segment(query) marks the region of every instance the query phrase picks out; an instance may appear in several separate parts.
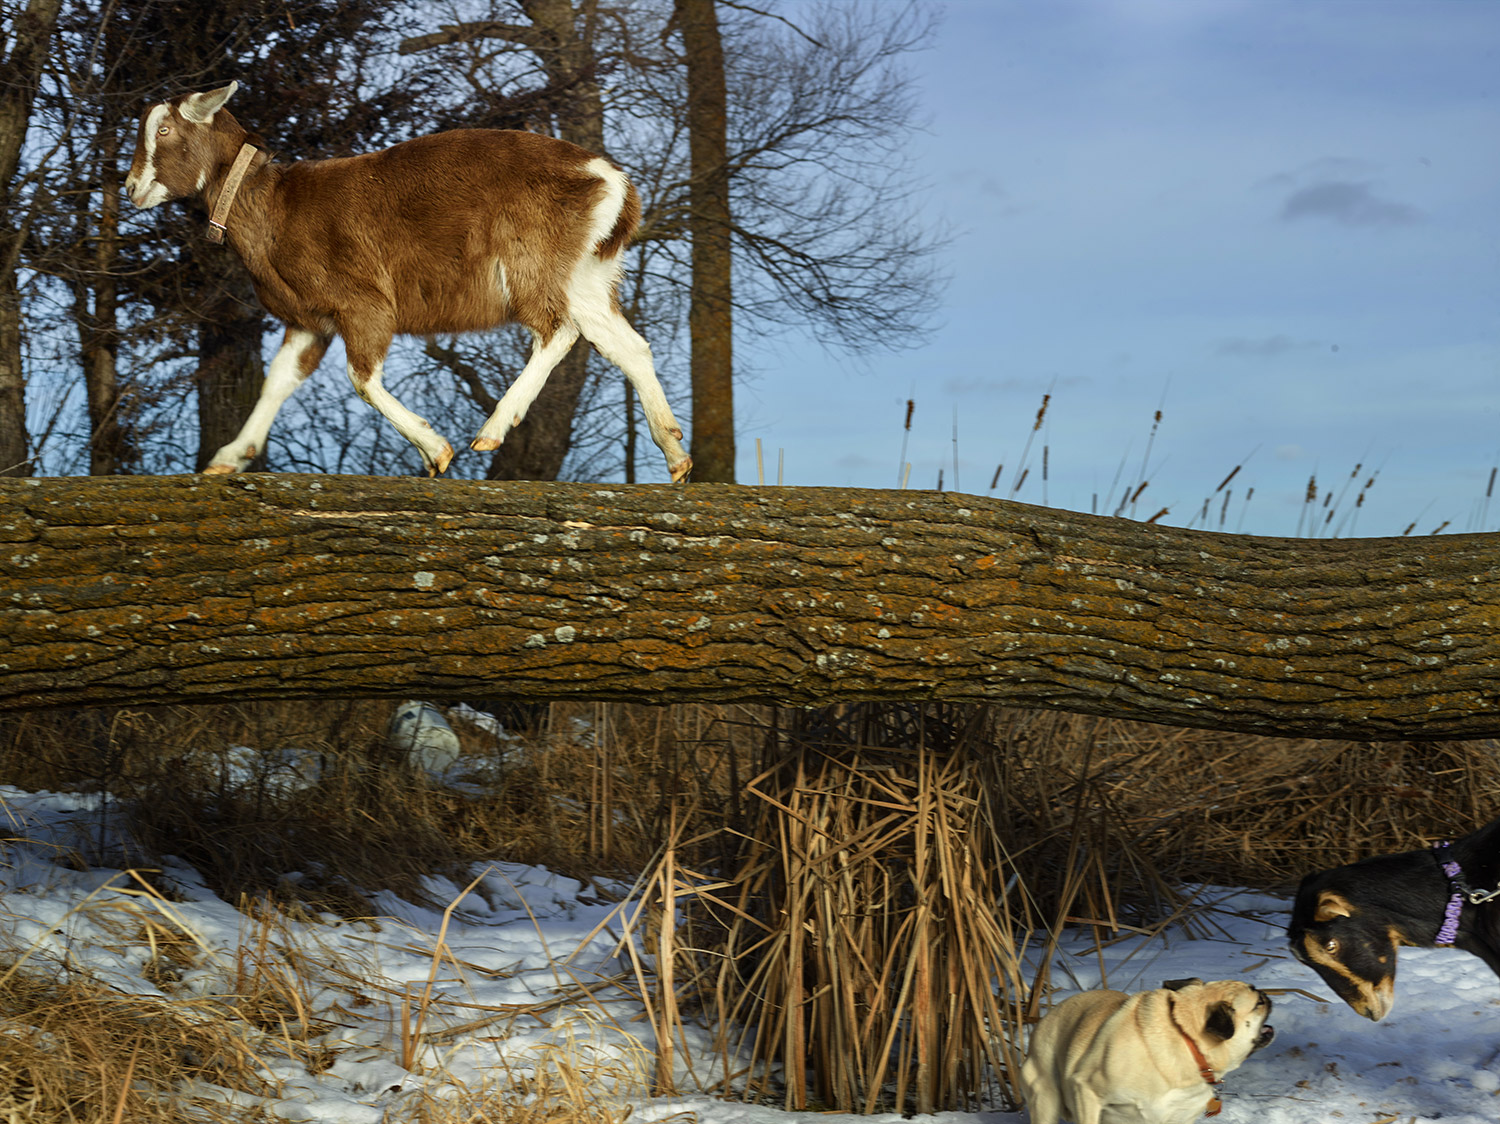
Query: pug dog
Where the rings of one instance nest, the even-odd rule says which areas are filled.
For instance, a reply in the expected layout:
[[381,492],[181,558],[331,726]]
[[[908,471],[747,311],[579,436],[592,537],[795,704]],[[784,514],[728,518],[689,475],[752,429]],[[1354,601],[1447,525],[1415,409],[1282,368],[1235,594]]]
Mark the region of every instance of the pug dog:
[[1216,1086],[1252,1053],[1273,1041],[1274,1029],[1267,1021],[1272,1005],[1270,998],[1249,984],[1233,980],[1207,982],[1196,978],[1165,982],[1162,988],[1129,995],[1112,990],[1095,990],[1070,997],[1051,1011],[1035,1028],[1019,1080],[1034,1124],[1056,1124],[1065,1117],[1079,1124],[1189,1124],[1200,1116],[1218,1113]]

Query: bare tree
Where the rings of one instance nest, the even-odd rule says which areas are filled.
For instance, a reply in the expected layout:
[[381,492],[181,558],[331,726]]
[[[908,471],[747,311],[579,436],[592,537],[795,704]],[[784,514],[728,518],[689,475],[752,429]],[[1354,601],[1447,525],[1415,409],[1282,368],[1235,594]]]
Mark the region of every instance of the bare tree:
[[738,18],[725,28],[731,101],[729,149],[735,248],[741,262],[736,306],[761,323],[804,324],[825,344],[857,353],[912,344],[921,340],[942,280],[932,258],[943,242],[935,224],[921,214],[921,190],[906,143],[918,124],[918,103],[906,59],[930,39],[934,19],[923,3],[824,3],[812,9],[807,25],[796,25],[737,0],[720,0]]
[[[605,151],[604,111],[598,81],[599,62],[593,41],[598,18],[598,0],[584,0],[575,7],[573,0],[516,0],[513,18],[490,18],[457,22],[402,42],[400,52],[407,54],[457,46],[465,73],[478,74],[491,60],[486,45],[498,41],[529,53],[540,64],[542,83],[520,93],[500,92],[487,83],[480,86],[479,112],[466,115],[465,125],[533,125],[596,153]],[[528,412],[525,425],[515,430],[493,454],[486,476],[493,479],[556,480],[571,448],[574,420],[589,372],[589,346],[581,339],[551,373],[542,394]],[[425,356],[449,370],[479,406],[497,401],[476,365],[460,345],[434,343],[426,346]]]
[[61,6],[61,0],[28,0],[24,11],[6,4],[10,32],[8,48],[0,28],[0,74],[5,75],[0,81],[0,475],[29,475],[32,469],[26,420],[26,375],[22,357],[21,301],[17,270],[29,220],[19,199],[17,176],[32,109]]
[[683,39],[690,160],[688,199],[688,231],[691,242],[691,301],[689,319],[691,342],[692,436],[695,481],[733,483],[735,479],[735,443],[733,397],[733,323],[731,187],[727,143],[728,102],[723,48],[714,0],[675,0],[675,21]]

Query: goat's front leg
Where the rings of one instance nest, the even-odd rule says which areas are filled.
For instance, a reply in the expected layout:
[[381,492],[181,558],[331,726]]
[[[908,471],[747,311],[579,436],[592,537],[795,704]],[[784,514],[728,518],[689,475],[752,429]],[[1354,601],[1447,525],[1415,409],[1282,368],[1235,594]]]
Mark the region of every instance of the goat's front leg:
[[378,340],[363,334],[353,337],[345,331],[344,339],[348,360],[348,374],[357,394],[389,420],[400,433],[418,449],[429,477],[439,475],[446,470],[453,456],[453,450],[448,441],[436,433],[428,421],[404,407],[383,385],[383,365],[392,337],[388,333]]
[[258,399],[250,415],[235,438],[218,450],[203,471],[212,474],[229,474],[244,471],[259,453],[265,449],[269,430],[282,405],[317,367],[331,342],[331,337],[288,326],[281,346],[270,364]]

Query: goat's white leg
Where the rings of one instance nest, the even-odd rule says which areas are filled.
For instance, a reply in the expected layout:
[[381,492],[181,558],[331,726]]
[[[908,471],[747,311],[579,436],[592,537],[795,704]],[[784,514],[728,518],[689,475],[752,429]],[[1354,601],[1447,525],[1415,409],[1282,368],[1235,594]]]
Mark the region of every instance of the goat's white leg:
[[289,326],[285,333],[282,345],[270,363],[259,397],[250,415],[235,438],[216,452],[204,472],[212,474],[229,474],[244,471],[265,445],[269,430],[282,405],[317,367],[331,342],[331,338]]
[[[453,450],[448,441],[436,433],[428,421],[406,408],[383,386],[384,348],[376,352],[363,346],[352,344],[346,334],[345,343],[349,355],[348,368],[349,378],[359,396],[386,417],[401,434],[418,449],[429,477],[439,475],[445,471],[453,457]],[[384,346],[390,346],[388,336]]]
[[655,372],[650,345],[634,329],[614,305],[612,299],[601,308],[597,302],[577,301],[574,306],[574,313],[582,333],[605,358],[619,367],[634,387],[640,399],[652,439],[665,456],[672,482],[680,482],[690,473],[693,462],[681,443],[683,432],[671,409]]
[[534,332],[532,351],[524,368],[503,396],[469,447],[477,451],[489,451],[499,448],[511,429],[520,424],[537,397],[551,372],[577,340],[579,333],[576,327],[564,324],[547,340]]

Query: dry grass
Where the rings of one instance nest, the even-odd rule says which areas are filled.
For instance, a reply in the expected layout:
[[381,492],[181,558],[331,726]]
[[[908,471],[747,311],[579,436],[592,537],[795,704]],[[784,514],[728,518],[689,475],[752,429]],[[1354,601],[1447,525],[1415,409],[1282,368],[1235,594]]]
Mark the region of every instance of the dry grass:
[[[0,1118],[52,1121],[179,1120],[186,1109],[167,1094],[196,1080],[253,1093],[256,1055],[271,1054],[315,1073],[330,1063],[326,1014],[309,1006],[314,977],[340,971],[286,925],[297,909],[367,915],[366,889],[387,888],[420,899],[423,877],[442,872],[466,883],[476,861],[537,862],[580,877],[645,871],[635,913],[621,919],[652,959],[638,959],[638,986],[657,1036],[657,1055],[636,1074],[604,1079],[567,1051],[474,1089],[411,1104],[411,1121],[615,1124],[619,1104],[582,1095],[629,1082],[667,1092],[687,1074],[713,1086],[798,1107],[927,1110],[1010,1102],[1016,1052],[1047,991],[1045,945],[1069,926],[1091,927],[1100,942],[1182,916],[1193,882],[1285,888],[1309,870],[1460,834],[1489,819],[1500,802],[1500,755],[1492,743],[1370,744],[1251,737],[988,707],[867,705],[810,712],[727,707],[548,706],[527,742],[505,749],[477,729],[457,723],[472,784],[442,785],[397,763],[381,741],[391,704],[365,702],[41,714],[0,719],[0,780],[24,787],[110,791],[117,799],[74,865],[144,866],[165,853],[190,861],[246,918],[220,1003],[122,996],[83,976],[28,965],[0,979]],[[117,916],[118,941],[151,950],[146,977],[167,994],[208,955],[173,917],[168,892],[139,883],[143,909]],[[268,760],[289,747],[317,756],[322,778],[300,792],[278,786],[273,770],[235,784],[224,764],[236,745],[254,745]],[[371,1001],[406,1022],[410,1060],[435,1039],[421,993]],[[719,1037],[716,1057],[692,1058],[685,1026],[704,1019]],[[1039,973],[1021,967],[1027,945],[1042,952]]]

